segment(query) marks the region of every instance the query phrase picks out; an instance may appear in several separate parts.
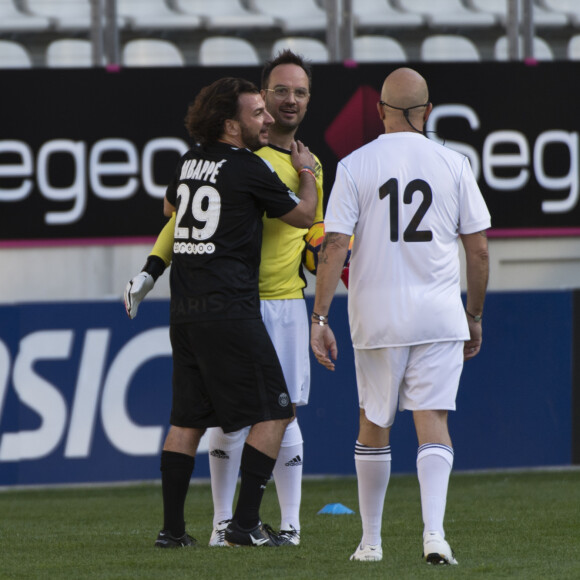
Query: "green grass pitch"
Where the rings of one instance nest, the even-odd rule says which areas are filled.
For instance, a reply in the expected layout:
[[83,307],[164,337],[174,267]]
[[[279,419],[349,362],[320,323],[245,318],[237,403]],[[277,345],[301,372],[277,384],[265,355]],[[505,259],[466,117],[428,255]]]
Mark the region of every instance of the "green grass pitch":
[[[459,566],[435,567],[425,564],[420,557],[422,528],[417,480],[413,475],[394,475],[389,484],[383,523],[383,562],[349,562],[361,535],[355,478],[306,479],[303,484],[302,519],[302,544],[298,547],[270,548],[207,548],[211,531],[212,509],[209,483],[196,483],[191,486],[186,509],[188,532],[198,539],[199,548],[170,550],[153,549],[153,544],[162,522],[161,492],[159,483],[124,486],[10,490],[0,491],[0,579],[209,579],[399,579],[497,579],[504,578],[577,580],[580,576],[580,470],[565,470],[489,473],[453,473],[450,483],[446,521],[447,537],[455,551]],[[266,490],[261,518],[278,529],[279,514],[273,481]],[[353,515],[318,515],[318,511],[328,503],[341,503],[357,512]]]

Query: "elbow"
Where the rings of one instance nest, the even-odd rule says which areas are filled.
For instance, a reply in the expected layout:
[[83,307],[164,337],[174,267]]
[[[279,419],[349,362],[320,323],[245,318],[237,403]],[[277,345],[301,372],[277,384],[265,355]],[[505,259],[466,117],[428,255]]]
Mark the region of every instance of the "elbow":
[[315,218],[315,212],[313,211],[303,216],[303,223],[304,224],[299,227],[305,228],[309,228],[313,225]]
[[309,210],[300,205],[296,207],[298,210],[295,215],[295,223],[293,224],[295,227],[309,229],[313,225],[315,218],[315,212],[316,208]]
[[163,207],[163,213],[165,217],[169,217],[170,218],[175,211],[177,209],[166,199],[168,198],[164,198]]
[[482,249],[478,252],[477,259],[483,264],[489,264],[489,252],[487,247]]

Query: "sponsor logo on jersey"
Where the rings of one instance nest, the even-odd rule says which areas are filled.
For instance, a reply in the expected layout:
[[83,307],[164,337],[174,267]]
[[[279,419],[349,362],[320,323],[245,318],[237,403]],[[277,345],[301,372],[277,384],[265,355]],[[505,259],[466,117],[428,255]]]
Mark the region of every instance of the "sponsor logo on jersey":
[[213,254],[215,251],[215,244],[211,243],[195,243],[175,242],[173,250],[177,254],[187,254],[191,255],[196,254]]

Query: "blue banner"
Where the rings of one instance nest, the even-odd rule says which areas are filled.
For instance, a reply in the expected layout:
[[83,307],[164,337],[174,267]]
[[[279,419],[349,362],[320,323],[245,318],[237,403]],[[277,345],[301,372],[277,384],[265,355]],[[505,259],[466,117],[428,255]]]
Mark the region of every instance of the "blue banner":
[[[137,319],[129,321],[120,302],[94,302],[20,304],[0,307],[0,486],[15,485],[159,480],[159,457],[168,425],[171,400],[171,353],[168,331],[169,301],[150,300],[141,305]],[[450,428],[455,448],[455,469],[473,469],[567,465],[571,464],[572,414],[572,292],[532,292],[528,293],[491,293],[486,302],[483,349],[478,357],[465,365],[455,413],[450,413]],[[332,374],[312,360],[312,383],[310,404],[297,410],[305,442],[304,474],[354,474],[354,447],[358,426],[358,406],[353,357],[346,312],[346,297],[338,296],[333,304],[332,320],[339,347],[337,370]],[[393,472],[414,472],[417,443],[410,413],[400,413],[392,430]],[[208,478],[207,447],[202,443],[194,477]]]

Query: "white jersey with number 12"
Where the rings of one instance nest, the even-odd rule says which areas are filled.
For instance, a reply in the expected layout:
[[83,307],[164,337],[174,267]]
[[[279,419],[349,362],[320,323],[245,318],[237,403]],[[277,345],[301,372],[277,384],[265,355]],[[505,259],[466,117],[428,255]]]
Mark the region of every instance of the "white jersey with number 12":
[[355,348],[376,348],[468,339],[469,333],[461,297],[458,246],[459,235],[479,232],[490,227],[490,215],[466,157],[417,133],[404,132],[383,135],[344,158],[339,165],[325,216],[325,232],[337,232],[355,236],[350,265],[348,305],[352,339]]

